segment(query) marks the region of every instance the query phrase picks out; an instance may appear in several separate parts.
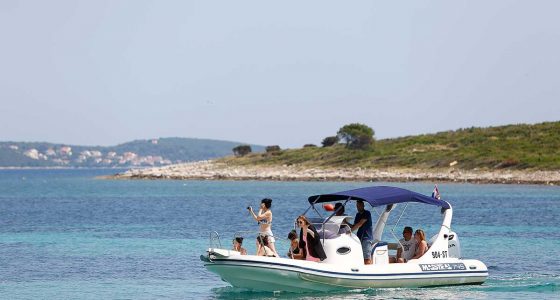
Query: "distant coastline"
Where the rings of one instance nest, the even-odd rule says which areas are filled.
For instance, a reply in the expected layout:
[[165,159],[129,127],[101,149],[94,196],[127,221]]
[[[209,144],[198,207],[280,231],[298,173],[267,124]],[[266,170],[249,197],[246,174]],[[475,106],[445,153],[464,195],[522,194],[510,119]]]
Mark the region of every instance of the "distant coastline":
[[288,181],[379,181],[400,182],[421,181],[436,182],[482,183],[560,185],[560,171],[501,170],[463,170],[451,168],[436,170],[404,169],[372,169],[350,168],[346,169],[320,168],[311,168],[294,165],[290,166],[246,166],[234,165],[218,161],[208,160],[153,168],[135,169],[109,176],[99,177],[105,179],[140,179],[197,180],[265,180]]
[[79,167],[57,166],[47,166],[43,167],[29,166],[28,167],[24,166],[1,166],[0,170],[85,170],[89,169],[96,170],[125,170],[130,169],[127,167]]
[[[45,142],[26,142],[0,141],[0,168],[87,168],[121,168],[144,167],[154,167],[174,164],[191,161],[197,161],[222,157],[231,153],[231,149],[241,143],[236,142],[206,139],[184,138],[154,138],[145,140],[137,140],[113,146],[91,146],[60,144]],[[264,150],[264,146],[252,145],[256,152]]]

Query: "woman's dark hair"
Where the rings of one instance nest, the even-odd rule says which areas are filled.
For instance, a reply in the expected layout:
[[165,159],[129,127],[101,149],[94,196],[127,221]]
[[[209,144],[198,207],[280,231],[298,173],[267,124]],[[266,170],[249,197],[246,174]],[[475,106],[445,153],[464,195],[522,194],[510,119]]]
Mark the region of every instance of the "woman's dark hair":
[[261,203],[264,203],[266,208],[269,209],[270,209],[271,205],[272,199],[268,198],[265,198],[261,200]]
[[295,230],[291,230],[289,234],[288,235],[288,239],[292,240],[296,238],[297,238],[297,234]]
[[235,239],[234,240],[238,242],[240,244],[242,244],[243,240],[243,237],[235,237]]

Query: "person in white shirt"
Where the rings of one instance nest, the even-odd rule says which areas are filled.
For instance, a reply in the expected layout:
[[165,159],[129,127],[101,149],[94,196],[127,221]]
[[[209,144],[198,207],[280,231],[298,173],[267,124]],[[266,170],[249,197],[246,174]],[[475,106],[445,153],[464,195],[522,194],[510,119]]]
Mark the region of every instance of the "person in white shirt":
[[399,239],[399,244],[397,249],[397,253],[396,257],[390,257],[390,263],[404,263],[411,259],[414,255],[416,250],[417,244],[416,240],[412,238],[413,233],[413,229],[408,226],[403,229],[403,239]]

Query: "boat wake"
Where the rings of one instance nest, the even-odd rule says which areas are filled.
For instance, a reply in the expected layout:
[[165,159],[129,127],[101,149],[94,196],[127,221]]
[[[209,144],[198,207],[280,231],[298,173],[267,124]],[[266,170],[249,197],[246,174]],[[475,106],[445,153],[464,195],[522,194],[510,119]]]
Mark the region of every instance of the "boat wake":
[[[535,293],[540,294],[555,294],[560,292],[560,276],[543,276],[541,273],[535,276],[531,275],[527,277],[519,277],[503,279],[490,279],[483,285],[471,288],[473,289],[487,292],[510,293],[526,293],[526,295],[531,295],[535,298]],[[517,295],[521,297],[521,294]]]

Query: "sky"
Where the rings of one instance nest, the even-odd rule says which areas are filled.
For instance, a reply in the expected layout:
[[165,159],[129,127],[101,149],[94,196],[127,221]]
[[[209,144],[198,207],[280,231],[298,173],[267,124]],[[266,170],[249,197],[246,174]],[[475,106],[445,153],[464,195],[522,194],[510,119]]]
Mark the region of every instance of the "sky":
[[560,1],[475,1],[191,1],[185,0],[149,1],[1,0],[0,5],[0,141],[41,141],[87,145],[114,145],[132,140],[162,137],[188,137],[217,139],[294,148],[310,143],[319,145],[323,138],[334,135],[342,125],[358,122],[372,127],[378,139],[437,132],[474,126],[479,127],[560,120]]

